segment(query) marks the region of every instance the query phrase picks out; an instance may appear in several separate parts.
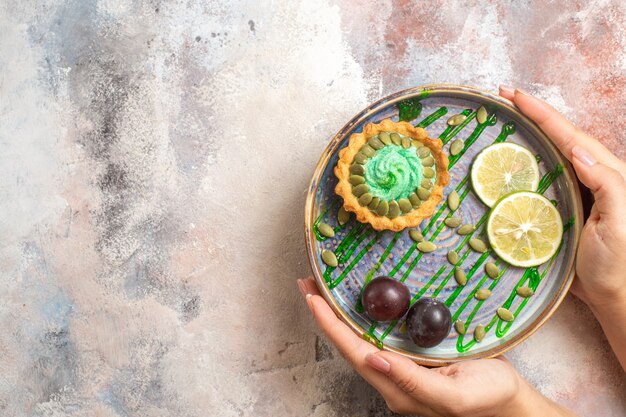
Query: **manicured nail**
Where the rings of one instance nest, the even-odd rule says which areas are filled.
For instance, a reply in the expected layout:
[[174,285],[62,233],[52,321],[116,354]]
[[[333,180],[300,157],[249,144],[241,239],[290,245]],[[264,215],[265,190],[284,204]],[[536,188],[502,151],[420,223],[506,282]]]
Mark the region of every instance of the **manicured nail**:
[[371,354],[366,355],[366,360],[369,365],[380,372],[387,374],[390,370],[391,364],[383,358],[375,354],[369,353]]
[[513,95],[514,93],[514,88],[510,86],[504,85],[500,85],[499,87],[500,93],[505,93]]
[[585,165],[590,167],[596,164],[597,162],[595,158],[587,151],[583,148],[579,146],[574,146],[572,149],[572,153],[575,158]]
[[518,93],[524,95],[530,96],[530,94],[524,90],[519,88],[516,88],[515,91],[515,93]]
[[299,279],[297,281],[297,286],[303,297],[306,297],[307,293],[307,290],[304,281],[305,280]]
[[312,301],[312,294],[306,294],[306,296],[305,296],[307,304],[311,312],[314,313],[314,307]]

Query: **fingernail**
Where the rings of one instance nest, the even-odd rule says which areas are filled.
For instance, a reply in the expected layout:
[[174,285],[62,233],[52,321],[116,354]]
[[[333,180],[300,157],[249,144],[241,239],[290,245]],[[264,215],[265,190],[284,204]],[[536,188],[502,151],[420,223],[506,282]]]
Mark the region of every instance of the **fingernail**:
[[504,92],[510,94],[514,94],[514,88],[510,86],[504,85],[500,85],[499,88],[500,92]]
[[518,93],[524,95],[530,96],[530,94],[524,90],[519,88],[516,88],[515,91],[515,93]]
[[572,148],[572,153],[574,157],[580,161],[585,165],[590,167],[596,164],[597,162],[595,158],[587,151],[583,148],[577,145]]
[[305,280],[299,279],[297,281],[297,286],[303,297],[306,297],[307,293],[306,288],[304,281]]
[[314,307],[312,301],[312,294],[306,294],[306,296],[305,296],[307,304],[311,312],[314,313]]
[[380,372],[385,373],[385,374],[389,372],[391,367],[390,363],[383,358],[375,354],[369,353],[371,354],[366,355],[366,360],[369,365]]

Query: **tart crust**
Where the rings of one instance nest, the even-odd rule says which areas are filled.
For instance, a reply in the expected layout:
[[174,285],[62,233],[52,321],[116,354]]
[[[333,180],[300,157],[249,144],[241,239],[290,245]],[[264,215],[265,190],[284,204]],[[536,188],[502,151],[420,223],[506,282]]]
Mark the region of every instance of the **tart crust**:
[[[447,155],[442,151],[443,145],[442,140],[429,138],[426,131],[421,128],[417,128],[406,122],[394,122],[389,119],[385,119],[378,124],[368,123],[361,133],[355,133],[350,136],[348,146],[339,151],[339,160],[333,171],[339,180],[334,191],[343,198],[345,211],[354,212],[358,221],[362,223],[368,223],[376,230],[390,230],[398,232],[406,228],[419,226],[423,219],[430,217],[434,213],[436,206],[442,201],[444,188],[449,182],[449,174],[447,170],[449,161]],[[352,192],[352,186],[349,181],[350,173],[350,167],[354,161],[355,156],[369,139],[381,132],[396,132],[421,142],[430,149],[436,168],[436,180],[431,191],[430,197],[417,208],[407,213],[399,215],[393,219],[379,215],[360,205],[357,198]]]

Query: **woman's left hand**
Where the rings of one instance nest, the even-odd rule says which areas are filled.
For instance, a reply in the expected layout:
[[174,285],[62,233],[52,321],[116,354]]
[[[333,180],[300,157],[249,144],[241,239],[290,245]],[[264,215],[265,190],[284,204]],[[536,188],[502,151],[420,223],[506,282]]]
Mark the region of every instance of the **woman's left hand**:
[[379,391],[392,411],[404,414],[417,414],[425,416],[462,416],[466,417],[497,416],[516,417],[535,415],[549,416],[554,415],[572,415],[542,396],[522,379],[506,359],[502,358],[467,361],[440,368],[429,369],[418,365],[406,357],[390,352],[382,351],[359,337],[337,317],[330,307],[320,295],[314,281],[310,279],[298,280],[298,286],[319,326],[360,375]]

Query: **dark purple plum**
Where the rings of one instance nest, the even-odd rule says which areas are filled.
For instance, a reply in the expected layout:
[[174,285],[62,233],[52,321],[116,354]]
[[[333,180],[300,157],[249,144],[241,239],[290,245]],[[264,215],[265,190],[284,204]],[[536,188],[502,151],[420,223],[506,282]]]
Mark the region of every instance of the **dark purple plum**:
[[381,321],[390,321],[399,319],[405,314],[409,307],[410,303],[410,291],[405,285],[394,279],[384,276],[380,276],[373,279],[365,287],[362,294],[362,304],[367,314],[372,320]]
[[432,298],[421,298],[409,309],[406,320],[407,331],[413,342],[419,347],[428,348],[436,346],[444,340],[450,332],[452,324],[451,314],[447,306],[442,302]]

